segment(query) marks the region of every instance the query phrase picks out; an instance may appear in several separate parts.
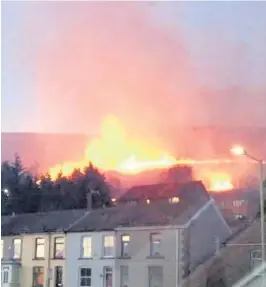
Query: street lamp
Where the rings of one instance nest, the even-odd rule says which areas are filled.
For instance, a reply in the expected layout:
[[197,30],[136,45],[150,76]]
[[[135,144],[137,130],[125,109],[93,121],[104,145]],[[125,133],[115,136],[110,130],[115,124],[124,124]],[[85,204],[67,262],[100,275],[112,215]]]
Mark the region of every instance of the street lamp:
[[239,156],[245,156],[253,160],[259,164],[259,179],[260,203],[261,224],[261,244],[262,260],[263,264],[265,261],[265,245],[264,226],[264,219],[265,215],[264,210],[264,202],[263,183],[264,180],[263,175],[263,160],[259,159],[256,158],[248,154],[244,147],[237,145],[239,146],[236,146],[232,147],[231,151],[234,155]]

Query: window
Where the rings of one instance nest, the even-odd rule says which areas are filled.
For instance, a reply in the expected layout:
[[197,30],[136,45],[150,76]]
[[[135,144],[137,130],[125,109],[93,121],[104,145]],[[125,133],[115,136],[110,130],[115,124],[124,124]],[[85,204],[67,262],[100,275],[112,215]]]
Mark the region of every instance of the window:
[[120,269],[120,287],[128,287],[129,285],[129,277],[128,266],[121,266]]
[[9,283],[9,269],[10,271],[9,267],[5,266],[6,267],[2,267],[2,274],[1,279],[2,277],[2,283]]
[[34,267],[33,268],[33,287],[43,287],[44,285],[44,267],[36,266]]
[[130,235],[122,235],[121,240],[121,256],[127,257],[128,255],[129,257],[129,247],[130,239]]
[[112,268],[110,267],[104,267],[104,287],[112,287],[113,275]]
[[152,256],[156,256],[161,255],[161,234],[157,233],[153,233],[152,235],[151,233],[150,240],[150,255]]
[[261,264],[262,260],[262,257],[261,250],[252,250],[251,253],[251,268],[257,267],[257,266]]
[[173,203],[171,204],[178,203],[180,201],[179,197],[171,197],[173,198],[169,198],[169,203]]
[[64,238],[62,237],[57,237],[55,238],[54,239],[54,258],[63,258],[64,256]]
[[81,257],[84,258],[88,258],[92,257],[92,241],[90,236],[86,236],[82,238],[82,244]]
[[114,236],[104,236],[104,245],[103,256],[106,257],[113,257],[114,255]]
[[80,282],[79,286],[81,287],[82,286],[91,286],[91,268],[80,268],[80,278],[79,282]]
[[45,256],[45,239],[43,238],[36,238],[35,256],[35,258],[44,258]]
[[5,240],[1,239],[1,252],[0,250],[1,254],[1,260],[3,257],[4,245],[4,241]]
[[246,201],[242,200],[235,200],[234,199],[233,204],[234,207],[238,207],[242,206],[242,204]]
[[56,266],[55,269],[55,287],[59,287],[63,286],[63,267],[61,266]]
[[15,240],[14,238],[12,245],[13,259],[20,259],[21,257],[21,240],[20,238],[16,238]]
[[151,266],[148,268],[149,286],[150,287],[162,287],[163,285],[163,270],[161,266]]

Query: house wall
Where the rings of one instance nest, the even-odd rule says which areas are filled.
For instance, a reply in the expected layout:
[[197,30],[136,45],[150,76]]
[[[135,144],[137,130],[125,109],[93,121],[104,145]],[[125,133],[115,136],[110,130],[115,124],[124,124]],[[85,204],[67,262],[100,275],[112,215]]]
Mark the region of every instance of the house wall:
[[[79,287],[79,268],[84,267],[91,268],[92,272],[91,282],[91,286],[103,287],[103,271],[104,267],[113,267],[113,286],[118,286],[115,283],[115,278],[114,274],[115,268],[115,258],[103,258],[103,236],[108,235],[114,235],[115,237],[115,232],[86,232],[82,233],[68,233],[66,237],[66,254],[67,254],[65,278],[66,279],[64,287]],[[81,251],[82,237],[85,236],[92,236],[92,259],[85,259],[81,258]]]
[[183,248],[182,251],[182,262],[183,266],[182,275],[183,277],[188,275],[201,263],[209,257],[214,254],[218,247],[218,244],[222,244],[231,234],[231,230],[221,216],[214,204],[209,204],[201,213],[199,217],[195,218],[190,224],[189,228],[185,229],[181,232],[181,239]]
[[[44,267],[44,287],[55,287],[55,281],[54,283],[55,278],[54,274],[56,266],[63,266],[63,283],[64,285],[65,269],[65,259],[52,259],[53,255],[54,239],[56,237],[65,237],[64,234],[35,234],[33,235],[24,235],[22,242],[22,249],[21,268],[20,277],[21,287],[27,287],[32,286],[33,278],[33,267],[36,266]],[[35,242],[36,238],[45,238],[45,259],[35,259]],[[47,270],[51,270],[50,280],[49,278],[49,271]],[[50,257],[49,254],[49,249],[50,251]]]
[[[178,250],[179,234],[177,229],[165,229],[153,228],[155,229],[141,230],[125,230],[117,232],[117,248],[116,253],[117,257],[116,264],[116,282],[119,283],[115,286],[120,286],[120,266],[128,266],[129,274],[129,286],[145,287],[149,286],[148,267],[151,266],[161,266],[163,270],[163,286],[167,287],[170,286],[176,286],[176,282],[178,279],[178,271],[179,257]],[[150,237],[151,233],[160,233],[162,237],[162,257],[158,258],[152,257],[150,255]],[[131,238],[130,245],[130,258],[126,259],[121,259],[121,236],[124,234],[129,234]]]

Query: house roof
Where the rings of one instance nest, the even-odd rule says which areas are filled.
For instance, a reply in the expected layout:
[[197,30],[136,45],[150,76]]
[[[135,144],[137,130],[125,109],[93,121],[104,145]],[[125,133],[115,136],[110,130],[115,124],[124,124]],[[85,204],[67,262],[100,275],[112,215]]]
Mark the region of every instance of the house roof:
[[[118,204],[117,206],[110,208],[103,208],[86,212],[86,210],[69,210],[55,211],[43,213],[21,214],[10,216],[2,216],[2,223],[1,228],[3,236],[14,235],[25,233],[37,233],[63,231],[72,232],[92,231],[103,230],[112,230],[121,227],[161,226],[170,225],[184,225],[210,200],[209,196],[201,182],[193,182],[181,186],[175,194],[176,186],[172,185],[168,187],[170,197],[178,196],[179,201],[175,203],[171,203],[168,198],[157,200],[152,200],[152,196],[149,204],[144,201],[137,203]],[[148,189],[151,195],[153,189],[149,187]],[[157,187],[159,192],[166,189],[161,189]]]
[[190,197],[196,200],[200,197],[209,197],[205,188],[201,181],[193,181],[188,183],[183,184],[175,183],[162,183],[158,184],[148,185],[135,186],[131,188],[125,193],[120,197],[119,202],[138,201],[142,201],[146,199],[154,200],[165,199],[171,198],[176,196],[185,198]]
[[54,211],[42,213],[35,213],[21,214],[6,216],[2,216],[1,229],[2,236],[17,235],[23,233],[36,233],[51,232],[62,231],[68,228],[72,223],[76,221],[86,213],[86,210],[62,210],[60,211]]
[[[141,202],[134,204],[121,204],[111,208],[101,209],[92,211],[86,215],[77,223],[72,226],[68,231],[71,232],[94,231],[99,230],[112,230],[121,227],[133,227],[154,226],[177,225],[183,225],[187,223],[210,199],[207,193],[204,193],[201,188],[198,188],[198,184],[194,184],[187,186],[185,186],[182,191],[182,195],[180,192],[179,202],[175,203],[170,203],[168,199],[164,199],[156,201],[151,201],[149,205],[145,202]],[[203,196],[197,196],[199,192]],[[192,189],[187,187],[194,187]]]
[[256,220],[248,227],[236,235],[226,243],[225,247],[220,250],[219,255],[209,259],[203,264],[197,267],[195,271],[193,272],[182,286],[209,287],[216,287],[218,283],[222,280],[225,287],[229,287],[251,272],[251,254],[252,250],[260,250],[260,220]]

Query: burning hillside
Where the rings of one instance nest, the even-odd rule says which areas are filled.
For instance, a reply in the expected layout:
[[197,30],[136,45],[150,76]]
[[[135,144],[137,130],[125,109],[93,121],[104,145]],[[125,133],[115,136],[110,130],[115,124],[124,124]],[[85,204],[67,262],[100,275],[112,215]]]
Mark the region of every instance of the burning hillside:
[[[154,147],[153,144],[141,139],[131,139],[120,121],[115,116],[107,116],[102,123],[100,137],[93,139],[88,143],[84,153],[84,158],[77,161],[65,162],[55,165],[49,169],[49,173],[54,180],[60,172],[65,176],[70,176],[76,168],[82,170],[90,161],[98,168],[103,171],[115,171],[123,175],[133,175],[140,174],[150,170],[152,171],[157,170],[160,172],[174,166],[203,166],[210,165],[214,166],[222,164],[231,164],[233,161],[229,159],[210,159],[204,160],[182,159],[177,159],[168,153],[167,150],[161,147]],[[226,172],[217,169],[208,170],[201,168],[196,168],[195,178],[203,181],[210,190],[218,191],[233,189],[232,176]]]

